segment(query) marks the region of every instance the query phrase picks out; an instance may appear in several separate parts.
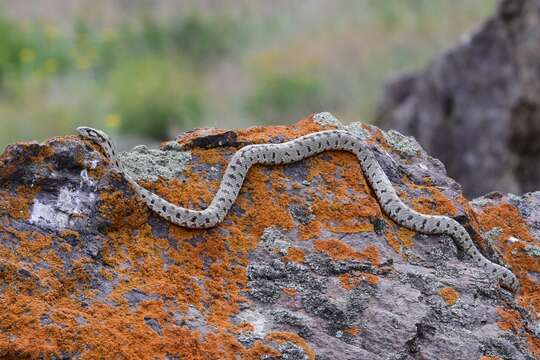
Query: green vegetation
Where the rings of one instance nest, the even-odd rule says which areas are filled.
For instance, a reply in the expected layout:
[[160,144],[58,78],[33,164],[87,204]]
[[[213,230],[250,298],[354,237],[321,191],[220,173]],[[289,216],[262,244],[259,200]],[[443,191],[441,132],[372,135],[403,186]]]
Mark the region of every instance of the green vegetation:
[[466,0],[405,0],[397,2],[373,0],[345,1],[322,2],[319,9],[304,10],[301,2],[283,2],[271,9],[260,4],[239,2],[233,7],[195,5],[188,12],[181,8],[171,8],[168,15],[153,13],[147,8],[137,9],[141,2],[126,3],[126,15],[119,14],[107,24],[82,12],[67,16],[58,8],[58,21],[43,22],[18,20],[25,16],[0,15],[0,150],[8,143],[71,133],[76,126],[83,124],[102,128],[111,133],[142,136],[160,140],[173,137],[176,132],[198,126],[234,127],[260,123],[290,123],[312,112],[331,111],[345,120],[370,120],[385,78],[393,72],[419,68],[438,52],[456,42],[461,33],[473,28],[494,9],[495,0],[473,2]]
[[262,119],[266,123],[288,123],[293,119],[298,118],[299,114],[307,114],[318,111],[324,99],[322,82],[312,76],[304,74],[281,74],[277,75],[264,76],[260,79],[256,79],[256,86],[252,95],[247,98],[247,110],[253,117]]
[[189,71],[165,58],[150,57],[125,61],[122,66],[114,69],[111,74],[108,88],[113,95],[113,101],[114,107],[124,120],[120,125],[122,133],[132,133],[148,136],[158,140],[165,139],[168,135],[168,130],[174,125],[185,128],[196,124],[196,119],[201,119],[203,112],[203,99],[196,81]]

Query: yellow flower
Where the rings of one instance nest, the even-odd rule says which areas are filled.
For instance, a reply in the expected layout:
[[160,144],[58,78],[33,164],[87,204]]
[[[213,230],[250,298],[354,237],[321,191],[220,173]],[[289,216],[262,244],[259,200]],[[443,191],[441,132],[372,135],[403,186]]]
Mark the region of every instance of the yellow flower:
[[91,60],[89,57],[85,56],[82,56],[78,59],[77,64],[78,68],[83,71],[88,70],[91,66],[92,65]]
[[23,48],[20,52],[19,56],[22,62],[27,63],[33,62],[36,56],[35,52],[32,49],[28,48]]
[[116,35],[116,33],[115,29],[111,27],[108,27],[104,29],[103,33],[105,40],[106,40],[110,41],[115,39]]
[[121,121],[121,118],[119,114],[112,113],[112,114],[107,115],[105,118],[105,124],[110,128],[116,128],[120,125]]
[[54,73],[57,71],[58,67],[58,61],[55,59],[47,59],[44,64],[44,71],[49,74]]
[[58,32],[57,28],[53,25],[51,24],[49,24],[45,26],[44,31],[46,36],[48,40],[53,40],[58,37]]
[[28,21],[21,21],[18,23],[19,29],[23,32],[29,32],[31,29],[31,23]]

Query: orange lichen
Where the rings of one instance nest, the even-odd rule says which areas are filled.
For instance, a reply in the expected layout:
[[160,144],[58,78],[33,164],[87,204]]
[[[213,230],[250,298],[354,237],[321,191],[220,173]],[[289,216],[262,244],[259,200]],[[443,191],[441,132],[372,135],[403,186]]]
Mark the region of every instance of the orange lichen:
[[288,251],[287,255],[283,257],[283,260],[289,262],[295,262],[300,263],[304,262],[305,258],[305,255],[303,250],[299,248],[292,247],[288,249]]
[[518,312],[514,310],[510,309],[506,309],[501,307],[497,307],[496,310],[497,313],[501,319],[500,321],[497,321],[497,325],[501,330],[510,331],[510,330],[515,331],[519,330],[522,327],[521,318]]
[[441,289],[440,289],[438,293],[444,300],[445,301],[447,305],[451,306],[455,304],[458,300],[459,298],[459,294],[454,288],[450,287],[445,287]]
[[482,360],[503,360],[500,357],[496,356],[483,356],[479,359]]
[[310,360],[315,360],[316,356],[315,352],[303,338],[298,335],[294,333],[288,332],[269,332],[266,337],[268,340],[273,341],[279,344],[284,344],[282,343],[288,342],[292,343],[298,346],[303,349],[305,354],[307,355]]
[[[518,303],[522,306],[528,308],[532,308],[535,313],[540,312],[540,283],[529,276],[529,272],[540,272],[540,263],[537,257],[526,252],[525,249],[529,244],[534,246],[539,247],[540,243],[530,234],[527,225],[516,207],[506,203],[498,205],[486,206],[478,215],[478,220],[483,230],[486,231],[496,227],[502,230],[502,234],[497,238],[496,245],[499,251],[501,252],[506,263],[510,265],[514,274],[518,277],[520,284],[520,292],[518,298]],[[520,240],[513,242],[508,241],[510,237],[514,237]]]
[[208,165],[219,165],[219,164],[223,165],[227,163],[226,159],[223,156],[223,148],[217,148],[205,149],[195,148],[191,150],[192,156],[199,158],[204,157],[205,161]]
[[301,228],[302,238],[308,239],[320,236],[320,228],[323,226],[336,233],[352,233],[373,231],[373,225],[365,219],[375,218],[381,215],[380,207],[375,199],[369,195],[371,191],[355,156],[346,152],[329,152],[307,160],[309,168],[308,180],[318,184],[317,191],[310,189],[309,193],[314,200],[311,207],[316,220],[311,223],[308,229]]
[[[410,200],[410,206],[415,210],[421,213],[435,215],[443,215],[454,216],[458,214],[458,210],[451,200],[446,197],[442,191],[435,187],[415,184],[406,176],[401,179],[409,188],[421,191],[427,195],[425,196],[421,196]],[[401,196],[404,197],[408,197],[406,193]]]
[[529,348],[533,354],[536,358],[540,358],[540,339],[531,334],[527,334]]
[[385,232],[385,236],[388,244],[396,253],[401,254],[402,250],[402,246],[400,242],[397,240],[395,235],[391,232],[387,232],[389,231]]
[[[320,239],[321,229],[342,233],[373,231],[373,225],[367,219],[384,217],[354,156],[345,152],[328,152],[303,161],[308,170],[308,178],[315,186],[309,187],[285,175],[284,166],[253,166],[234,206],[220,226],[206,230],[191,230],[154,219],[160,226],[149,225],[150,211],[134,196],[106,188],[100,195],[99,213],[112,224],[104,229],[97,261],[81,249],[86,238],[73,231],[63,231],[53,235],[18,231],[10,227],[10,221],[0,218],[0,231],[18,244],[16,248],[0,244],[0,276],[6,285],[0,300],[0,357],[23,358],[51,357],[78,352],[82,359],[109,358],[164,358],[167,354],[185,359],[259,359],[264,355],[279,357],[275,344],[294,343],[303,349],[310,359],[315,359],[315,352],[305,340],[293,333],[272,333],[247,348],[234,337],[240,333],[253,331],[253,324],[231,321],[249,300],[244,297],[248,290],[247,267],[250,262],[250,253],[259,247],[260,238],[266,228],[278,225],[285,231],[298,231],[301,238],[310,241],[289,249],[284,261],[302,262],[310,246],[329,255],[332,259],[368,261],[378,267],[382,256],[373,244],[360,251],[339,240]],[[218,188],[219,180],[209,180],[198,169],[188,165],[184,171],[187,181],[176,179],[147,182],[142,185],[176,204],[196,209],[207,206]],[[238,142],[261,143],[278,138],[291,139],[323,128],[308,118],[295,125],[269,128],[257,127],[238,132]],[[192,149],[193,156],[203,163],[223,166],[239,146],[216,149]],[[9,217],[25,219],[36,189],[21,188],[16,191],[16,199],[26,198],[25,203],[5,205],[0,195],[0,211],[9,207]],[[376,286],[381,279],[375,274],[354,272],[338,277],[344,289],[352,289],[363,281]],[[411,245],[412,234],[394,225],[387,233],[388,241],[396,251]],[[307,196],[314,219],[302,222],[292,216],[289,208],[291,204],[305,204]],[[93,176],[107,176],[121,182],[121,177],[110,172],[105,161],[92,172]],[[426,200],[416,204],[434,212],[451,213],[449,204],[441,207]],[[36,147],[37,162],[53,154],[50,147]],[[207,330],[205,334],[178,323],[202,322]],[[282,289],[284,296],[298,296],[297,290],[291,287]],[[352,326],[344,331],[355,337],[360,330]],[[386,144],[380,132],[371,139]],[[436,197],[441,194],[426,189],[424,195]],[[76,259],[68,260],[61,252],[76,255]],[[0,167],[0,172],[7,173],[12,170]],[[539,347],[531,337],[529,343]]]
[[367,282],[372,285],[377,285],[380,283],[380,279],[378,275],[363,272],[362,275],[363,278],[366,279]]
[[19,186],[13,194],[5,190],[0,190],[0,214],[6,213],[14,219],[22,220],[30,218],[30,209],[35,196],[39,189],[36,187],[28,188],[30,187]]
[[398,238],[399,238],[402,245],[406,248],[411,248],[413,245],[413,239],[416,234],[416,232],[412,230],[402,227],[400,227],[397,233]]
[[289,296],[292,297],[296,296],[298,293],[298,291],[294,288],[282,288],[283,292]]
[[245,129],[241,129],[237,131],[239,141],[245,141],[255,143],[266,143],[275,138],[284,138],[288,140],[292,139],[315,132],[323,130],[322,126],[312,121],[311,116],[299,121],[295,124],[288,126],[279,126],[268,127],[256,126]]
[[[477,226],[486,231],[496,228],[501,229],[502,233],[496,238],[495,246],[501,252],[504,259],[511,267],[513,272],[518,278],[520,285],[517,301],[520,306],[531,309],[535,313],[540,312],[540,284],[533,278],[529,276],[529,272],[540,272],[540,263],[535,256],[524,251],[527,245],[540,246],[537,240],[530,234],[527,224],[515,206],[507,203],[498,203],[494,200],[492,204],[481,209],[472,225]],[[501,320],[496,323],[503,330],[516,332],[523,328],[523,320],[520,313],[514,310],[498,307],[497,312]],[[531,334],[527,334],[529,347],[532,353],[540,358],[540,341]],[[519,241],[509,242],[510,237],[516,237]]]
[[343,274],[338,277],[343,288],[347,290],[351,290],[359,286],[362,280],[364,280],[371,285],[378,285],[380,282],[380,278],[376,275],[370,273],[362,272],[357,275],[353,274]]
[[360,281],[359,277],[354,277],[349,274],[343,274],[338,277],[343,288],[347,290],[351,290],[355,288],[359,285]]
[[357,327],[355,325],[344,330],[344,332],[350,335],[351,336],[356,336],[360,333],[360,329]]
[[318,240],[314,241],[314,248],[319,251],[325,253],[334,260],[360,260],[358,261],[366,260],[377,266],[381,263],[379,250],[374,245],[370,244],[362,251],[358,251],[341,241],[336,239],[327,239],[325,240]]
[[115,191],[113,192],[104,192],[100,194],[101,204],[99,211],[102,217],[110,222],[113,227],[118,228],[125,226],[130,226],[137,227],[145,224],[148,220],[148,215],[149,213],[146,207],[140,205],[140,201],[134,197],[128,197],[123,193],[119,191]]

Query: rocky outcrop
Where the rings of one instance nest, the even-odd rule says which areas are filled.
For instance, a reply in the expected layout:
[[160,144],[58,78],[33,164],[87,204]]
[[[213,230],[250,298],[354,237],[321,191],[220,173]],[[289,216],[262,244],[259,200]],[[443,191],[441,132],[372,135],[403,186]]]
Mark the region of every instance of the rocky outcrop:
[[[237,201],[223,223],[210,230],[190,230],[170,224],[149,211],[92,143],[74,136],[9,146],[0,158],[0,357],[7,358],[117,359],[121,358],[170,359],[525,359],[540,358],[540,257],[539,226],[540,192],[520,197],[493,194],[470,203],[462,195],[460,186],[446,175],[443,164],[425,153],[413,139],[366,125],[350,124],[347,129],[364,135],[401,197],[417,211],[455,216],[475,235],[475,241],[489,259],[511,266],[523,285],[516,295],[502,289],[480,268],[476,268],[447,236],[424,236],[400,227],[383,214],[352,153],[328,152],[288,166],[252,167]],[[124,155],[124,160],[144,186],[181,205],[200,209],[210,202],[229,158],[241,146],[252,143],[279,142],[316,131],[343,125],[328,116],[303,120],[292,126],[258,127],[234,131],[207,129],[188,133],[154,151],[142,148]]]
[[449,174],[460,182],[469,196],[478,196],[494,190],[517,193],[540,190],[540,72],[539,62],[540,46],[540,33],[537,28],[540,21],[540,0],[502,0],[499,4],[496,14],[485,22],[479,30],[467,37],[458,45],[430,63],[424,70],[400,76],[388,82],[379,105],[377,123],[384,128],[392,128],[413,136],[431,153],[439,158],[446,164]]

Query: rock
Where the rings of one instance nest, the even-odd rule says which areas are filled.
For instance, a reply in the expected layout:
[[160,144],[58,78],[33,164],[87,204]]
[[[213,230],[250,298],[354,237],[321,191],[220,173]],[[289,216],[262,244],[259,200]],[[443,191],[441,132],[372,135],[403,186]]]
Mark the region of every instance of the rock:
[[442,54],[421,71],[405,74],[388,81],[379,104],[376,119],[378,125],[387,129],[395,129],[405,134],[414,136],[426,150],[442,160],[446,164],[449,174],[462,184],[467,196],[474,197],[495,190],[506,192],[521,193],[540,189],[540,81],[540,68],[537,63],[540,50],[540,33],[537,26],[540,21],[540,0],[505,0],[500,2],[496,14],[490,18],[476,31],[462,40],[458,45]]
[[[483,270],[474,266],[447,236],[425,236],[400,227],[383,215],[352,153],[329,152],[286,166],[256,166],[250,171],[238,199],[223,223],[210,230],[191,230],[172,225],[149,211],[135,196],[125,179],[112,168],[95,145],[74,135],[39,143],[12,144],[0,157],[0,347],[0,357],[83,359],[107,358],[218,359],[532,359],[540,357],[540,274],[538,256],[540,229],[540,192],[519,197],[495,193],[470,203],[463,197],[460,186],[446,175],[444,166],[425,152],[414,139],[359,123],[346,126],[327,117],[305,119],[292,126],[257,127],[233,131],[205,130],[190,132],[154,151],[140,148],[122,157],[140,171],[137,176],[141,184],[177,204],[199,209],[208,205],[217,188],[228,160],[243,144],[277,142],[333,127],[347,128],[365,137],[404,201],[423,213],[447,214],[461,220],[473,234],[487,234],[474,240],[490,259],[511,265],[523,285],[517,295],[500,288]],[[220,133],[235,142],[219,142]]]

